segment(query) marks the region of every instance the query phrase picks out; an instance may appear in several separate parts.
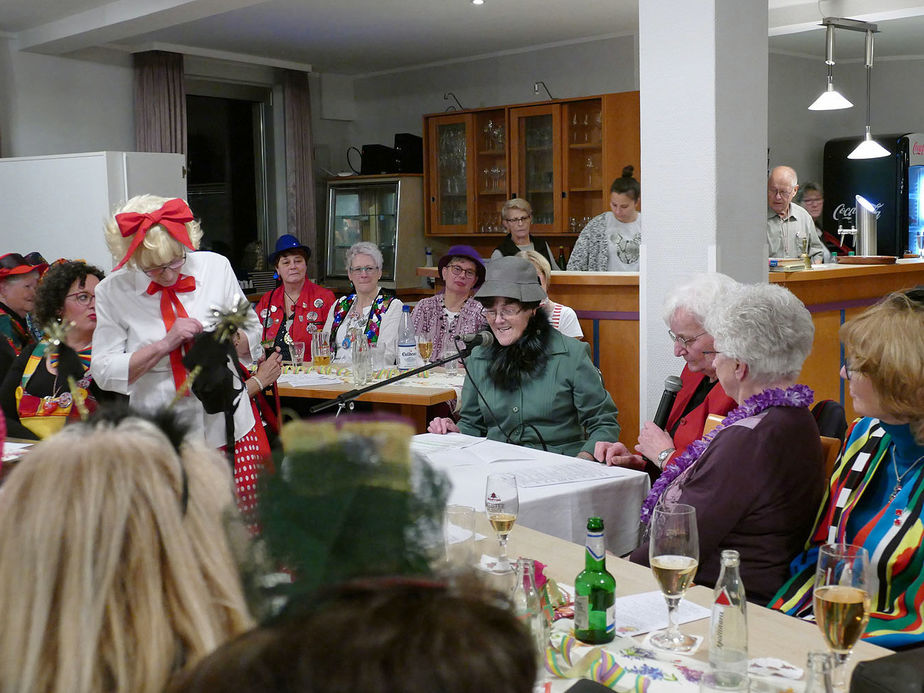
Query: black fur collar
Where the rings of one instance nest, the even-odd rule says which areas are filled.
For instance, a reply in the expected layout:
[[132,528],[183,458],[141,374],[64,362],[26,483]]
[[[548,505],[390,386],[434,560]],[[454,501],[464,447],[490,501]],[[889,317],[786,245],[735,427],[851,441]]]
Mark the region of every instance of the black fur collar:
[[524,377],[535,378],[544,371],[548,358],[548,344],[553,329],[544,310],[540,306],[530,319],[522,336],[514,343],[505,347],[495,342],[490,346],[488,375],[497,387],[503,390],[512,391],[518,389],[522,384]]

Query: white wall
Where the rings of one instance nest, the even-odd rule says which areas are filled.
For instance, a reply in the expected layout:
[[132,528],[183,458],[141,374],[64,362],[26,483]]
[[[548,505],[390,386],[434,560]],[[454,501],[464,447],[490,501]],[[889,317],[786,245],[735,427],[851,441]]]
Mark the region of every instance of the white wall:
[[[865,124],[866,71],[862,62],[838,63],[835,67],[835,86],[854,104],[854,108],[838,111],[813,112],[806,109],[824,89],[825,71],[823,61],[771,54],[769,70],[769,126],[770,166],[784,164],[793,166],[798,172],[800,181],[821,181],[824,143],[829,139],[863,135]],[[924,93],[914,87],[924,81],[924,58],[899,60],[875,60],[872,72],[872,104],[871,121],[873,134],[920,132],[924,129]]]
[[346,168],[346,147],[377,143],[392,146],[394,133],[405,132],[421,135],[423,114],[442,112],[455,102],[443,100],[444,93],[453,92],[465,108],[487,107],[506,104],[547,100],[545,92],[535,95],[532,86],[537,79],[544,81],[555,98],[562,98],[625,91],[637,89],[636,42],[633,35],[589,42],[544,48],[524,53],[510,53],[477,60],[357,78],[354,82],[357,118],[342,131],[344,140],[331,144],[332,162],[336,168]]
[[123,62],[103,62],[62,58],[16,51],[11,41],[0,41],[0,85],[4,105],[0,117],[4,156],[27,156],[107,150],[133,151],[134,147],[132,75],[129,56],[118,56]]

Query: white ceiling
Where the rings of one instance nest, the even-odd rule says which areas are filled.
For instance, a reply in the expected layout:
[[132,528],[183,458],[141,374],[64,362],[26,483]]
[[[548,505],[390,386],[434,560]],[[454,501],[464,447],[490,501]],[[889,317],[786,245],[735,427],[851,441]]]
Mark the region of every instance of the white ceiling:
[[[583,0],[557,3],[546,0],[488,0],[480,7],[465,0],[161,0],[0,0],[0,30],[19,49],[59,55],[76,54],[105,47],[128,51],[159,49],[209,56],[348,74],[365,74],[533,48],[544,45],[584,41],[602,37],[637,33],[638,0]],[[769,0],[770,51],[818,57],[824,56],[824,34],[818,23],[822,16],[846,16],[879,23],[881,33],[876,36],[876,57],[924,56],[924,1],[916,0]],[[863,60],[863,34],[839,31],[836,55],[839,62]]]

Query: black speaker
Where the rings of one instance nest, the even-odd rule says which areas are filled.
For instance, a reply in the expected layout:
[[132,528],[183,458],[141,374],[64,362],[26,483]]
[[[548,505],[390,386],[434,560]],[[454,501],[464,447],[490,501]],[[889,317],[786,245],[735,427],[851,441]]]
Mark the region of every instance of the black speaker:
[[423,156],[422,137],[408,133],[397,133],[394,137],[394,148],[397,154],[398,172],[405,173],[423,173]]
[[371,144],[362,146],[361,159],[361,175],[385,174],[398,172],[398,155],[396,150],[384,145]]

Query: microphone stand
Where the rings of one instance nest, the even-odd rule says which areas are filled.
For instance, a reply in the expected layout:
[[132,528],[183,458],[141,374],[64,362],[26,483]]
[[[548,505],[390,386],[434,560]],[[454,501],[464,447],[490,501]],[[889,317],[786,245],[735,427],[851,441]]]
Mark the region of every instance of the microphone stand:
[[447,356],[413,369],[400,373],[396,376],[377,382],[372,383],[359,389],[354,389],[343,393],[332,399],[313,406],[308,410],[309,414],[314,414],[335,406],[338,406],[338,414],[351,402],[366,393],[397,382],[417,374],[431,369],[457,359],[463,359],[471,354],[474,347],[470,345]]

